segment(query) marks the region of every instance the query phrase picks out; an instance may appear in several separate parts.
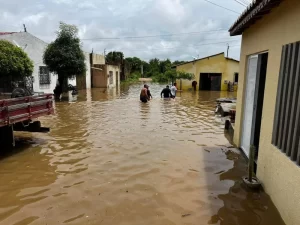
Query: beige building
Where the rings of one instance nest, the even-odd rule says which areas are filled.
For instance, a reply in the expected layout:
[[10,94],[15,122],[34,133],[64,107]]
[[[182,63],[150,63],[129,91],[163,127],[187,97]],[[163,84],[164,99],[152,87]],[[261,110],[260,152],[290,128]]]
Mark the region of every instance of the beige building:
[[121,70],[119,65],[110,65],[105,63],[105,58],[103,55],[95,54],[91,53],[90,57],[91,61],[91,69],[92,83],[92,87],[97,88],[107,88],[116,87],[120,85],[120,70]]
[[230,29],[231,36],[242,35],[242,39],[239,86],[238,93],[237,111],[234,137],[234,141],[248,156],[250,145],[254,145],[258,149],[257,160],[257,176],[261,181],[265,190],[271,197],[287,225],[296,225],[300,224],[300,122],[300,24],[300,0],[256,0],[247,9]]
[[176,66],[176,70],[180,71],[194,74],[195,79],[191,81],[187,80],[177,80],[178,85],[181,90],[188,90],[192,88],[192,82],[195,81],[197,82],[197,90],[227,91],[229,86],[228,83],[230,82],[230,86],[236,90],[238,82],[239,76],[239,61],[229,58],[225,57],[223,52],[218,54],[209,56],[199,59],[184,63]]

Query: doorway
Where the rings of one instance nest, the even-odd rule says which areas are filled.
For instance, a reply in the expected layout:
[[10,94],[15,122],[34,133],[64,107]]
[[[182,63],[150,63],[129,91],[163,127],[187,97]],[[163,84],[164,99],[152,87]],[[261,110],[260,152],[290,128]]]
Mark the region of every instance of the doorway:
[[241,146],[242,149],[247,156],[249,156],[250,146],[252,145],[256,147],[256,158],[258,153],[259,148],[259,144],[261,125],[264,96],[265,85],[267,66],[268,57],[268,53],[261,53],[263,54],[253,55],[248,58],[248,65],[246,81],[244,101],[243,103],[244,107],[242,131]]
[[205,90],[216,91],[220,91],[221,89],[222,73],[200,73],[200,79],[199,84],[200,82],[199,89],[200,90]]

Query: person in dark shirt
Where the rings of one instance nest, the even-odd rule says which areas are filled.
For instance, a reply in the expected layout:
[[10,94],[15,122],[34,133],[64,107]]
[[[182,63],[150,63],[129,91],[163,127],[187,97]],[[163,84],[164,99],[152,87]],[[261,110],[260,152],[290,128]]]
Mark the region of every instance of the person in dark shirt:
[[192,84],[192,88],[193,86],[194,91],[196,91],[197,83],[197,81],[193,81]]
[[172,97],[171,90],[170,90],[168,85],[167,84],[166,88],[163,89],[161,93],[161,97],[164,96],[164,98],[171,98]]

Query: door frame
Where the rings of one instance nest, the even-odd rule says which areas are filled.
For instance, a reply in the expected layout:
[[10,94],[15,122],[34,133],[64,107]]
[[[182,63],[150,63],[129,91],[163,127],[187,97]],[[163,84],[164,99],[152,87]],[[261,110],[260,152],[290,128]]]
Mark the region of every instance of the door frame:
[[243,148],[242,144],[243,140],[244,127],[246,111],[245,108],[245,104],[247,104],[247,92],[248,87],[249,65],[250,59],[256,57],[258,58],[257,61],[256,69],[254,86],[253,107],[252,111],[248,113],[252,113],[252,117],[250,135],[250,145],[248,146],[254,145],[256,148],[256,158],[259,148],[259,141],[261,128],[262,110],[263,112],[264,93],[265,87],[266,77],[268,62],[268,51],[267,51],[256,54],[248,56],[247,63],[247,72],[245,78],[245,84],[244,88],[245,92],[243,99],[243,109],[242,121],[241,144],[241,148],[246,156],[248,157],[249,150]]

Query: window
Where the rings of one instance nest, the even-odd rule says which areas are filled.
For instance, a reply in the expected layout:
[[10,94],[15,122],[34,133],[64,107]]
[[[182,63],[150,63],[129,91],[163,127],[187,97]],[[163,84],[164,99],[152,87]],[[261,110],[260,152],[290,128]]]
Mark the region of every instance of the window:
[[47,85],[51,83],[50,74],[49,70],[47,66],[40,66],[39,69],[39,84],[42,85]]
[[299,166],[300,164],[300,93],[300,48],[300,42],[297,42],[283,46],[278,84],[276,105],[272,139],[272,144],[276,146],[284,153],[293,161],[296,161]]
[[238,83],[238,81],[239,73],[234,73],[234,83]]
[[113,71],[109,71],[109,79],[111,86],[113,83]]

